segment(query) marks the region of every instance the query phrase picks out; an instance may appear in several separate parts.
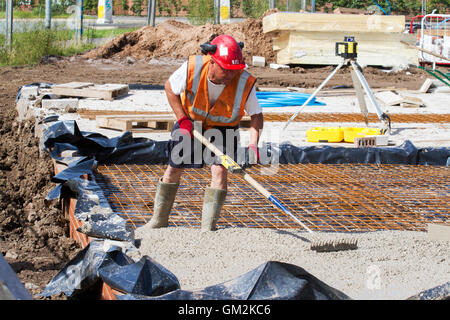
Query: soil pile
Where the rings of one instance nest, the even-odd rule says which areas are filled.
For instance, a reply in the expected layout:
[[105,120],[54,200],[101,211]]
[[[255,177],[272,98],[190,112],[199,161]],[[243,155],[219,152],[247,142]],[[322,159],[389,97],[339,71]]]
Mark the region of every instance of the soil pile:
[[262,32],[262,18],[257,20],[253,19],[248,19],[242,22],[225,25],[219,25],[207,24],[199,26],[194,26],[173,20],[168,20],[154,27],[147,26],[133,32],[126,33],[115,38],[103,46],[90,51],[83,56],[86,58],[92,59],[105,58],[117,58],[122,59],[127,57],[131,57],[137,60],[144,60],[148,61],[152,58],[166,57],[176,59],[186,58],[190,55],[195,54],[200,54],[200,45],[212,39],[221,34],[228,34],[234,37],[238,41],[244,41],[243,55],[248,64],[252,60],[252,56],[261,56],[265,57],[267,63],[275,62],[275,57],[272,47],[272,38]]
[[[21,124],[15,121],[16,113],[10,104],[5,104],[5,99],[0,99],[0,134],[1,138],[0,151],[0,251],[32,295],[36,299],[38,294],[47,283],[73,256],[79,248],[75,241],[69,238],[69,225],[60,208],[55,204],[49,205],[44,203],[45,197],[54,185],[50,180],[53,175],[53,169],[51,160],[48,154],[39,155],[39,141],[34,136],[34,121],[25,122]],[[53,297],[57,299],[64,297]]]

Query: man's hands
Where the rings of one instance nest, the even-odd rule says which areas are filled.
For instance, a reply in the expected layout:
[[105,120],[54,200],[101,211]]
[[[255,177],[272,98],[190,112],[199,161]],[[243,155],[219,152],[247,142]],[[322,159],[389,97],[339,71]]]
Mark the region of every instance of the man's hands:
[[259,153],[259,151],[257,145],[253,144],[249,144],[248,146],[249,164],[251,164],[251,165],[259,163],[260,158]]
[[193,133],[192,135],[193,127],[193,122],[186,116],[184,116],[178,120],[178,124],[181,132],[183,135],[188,135],[188,133],[190,137],[193,138]]

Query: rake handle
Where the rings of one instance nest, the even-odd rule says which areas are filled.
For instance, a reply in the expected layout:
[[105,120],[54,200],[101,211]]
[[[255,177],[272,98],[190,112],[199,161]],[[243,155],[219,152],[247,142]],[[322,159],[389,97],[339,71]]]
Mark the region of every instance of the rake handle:
[[309,228],[296,217],[275,197],[257,181],[247,173],[246,173],[242,167],[241,167],[227,155],[224,155],[223,152],[206,139],[201,133],[194,129],[193,132],[194,137],[200,141],[208,148],[218,156],[227,161],[227,166],[231,164],[241,169],[236,172],[241,174],[245,180],[266,198],[274,204],[274,205],[292,218],[310,233],[314,232]]

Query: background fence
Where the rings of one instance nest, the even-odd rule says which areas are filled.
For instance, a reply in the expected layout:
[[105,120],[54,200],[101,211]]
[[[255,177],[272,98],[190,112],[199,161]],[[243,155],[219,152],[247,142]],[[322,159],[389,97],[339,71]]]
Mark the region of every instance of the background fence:
[[[252,17],[256,18],[261,16],[269,8],[274,7],[281,11],[292,11],[297,12],[303,10],[308,11],[327,12],[331,12],[339,7],[350,8],[365,10],[371,8],[382,14],[391,12],[391,14],[409,14],[414,15],[422,13],[424,2],[427,12],[430,13],[436,9],[440,14],[450,13],[450,6],[448,0],[441,1],[433,0],[426,1],[418,0],[375,1],[347,0],[330,1],[324,0],[311,1],[303,0],[230,0],[231,10],[231,17],[239,18]],[[213,18],[214,16],[214,0],[156,0],[156,16],[182,16],[197,15],[201,14]],[[148,0],[115,0],[113,3],[113,15],[132,15],[143,16],[147,15]],[[45,0],[20,0],[14,2],[15,8],[31,12],[35,15],[45,16]],[[52,0],[52,15],[65,14],[68,10],[72,10],[71,6],[75,5],[76,0]],[[97,15],[97,0],[84,0],[83,5],[85,14]],[[6,0],[0,0],[0,12],[5,12]]]

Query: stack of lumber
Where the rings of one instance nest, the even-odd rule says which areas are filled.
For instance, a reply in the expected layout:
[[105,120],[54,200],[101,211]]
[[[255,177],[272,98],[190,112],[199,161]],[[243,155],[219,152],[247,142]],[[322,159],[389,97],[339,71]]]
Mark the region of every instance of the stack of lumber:
[[69,82],[71,83],[60,84],[56,85],[51,88],[51,92],[56,95],[61,96],[104,99],[105,100],[113,100],[123,95],[128,93],[129,89],[128,85],[120,84],[107,84],[97,85],[92,83],[84,82]]
[[[94,115],[97,127],[121,131],[144,132],[167,131],[171,131],[176,123],[176,119],[173,113],[168,114],[158,113],[141,113],[143,114],[130,115],[117,114],[115,115],[102,115],[100,114]],[[250,117],[246,115],[240,120],[240,128],[250,128]]]
[[363,15],[341,14],[302,13],[289,13],[277,12],[263,18],[263,32],[271,35],[273,42],[273,49],[277,55],[277,64],[284,64],[336,65],[343,61],[341,57],[335,55],[335,43],[343,41],[345,36],[354,36],[358,46],[358,63],[363,66],[403,67],[408,64],[418,64],[418,50],[400,42],[401,41],[411,44],[415,44],[415,35],[403,33],[405,29],[405,16],[397,16]]

